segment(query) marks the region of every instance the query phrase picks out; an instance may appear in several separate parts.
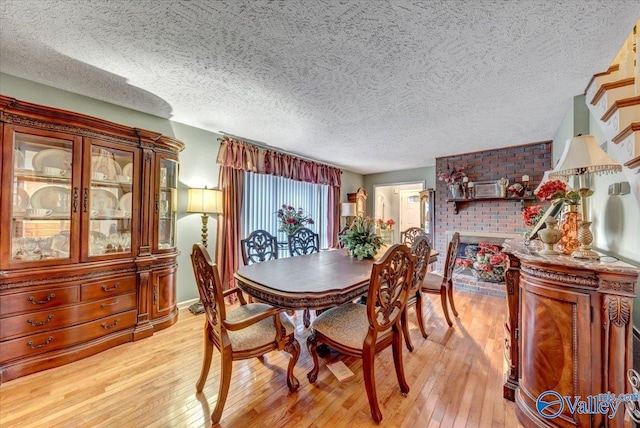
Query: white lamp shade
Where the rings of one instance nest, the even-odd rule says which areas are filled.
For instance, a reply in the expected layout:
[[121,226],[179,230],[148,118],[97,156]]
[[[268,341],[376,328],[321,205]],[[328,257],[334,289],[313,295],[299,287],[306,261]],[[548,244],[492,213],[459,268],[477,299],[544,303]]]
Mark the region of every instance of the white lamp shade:
[[610,172],[617,172],[622,171],[621,165],[609,157],[598,144],[595,138],[591,135],[583,135],[567,140],[563,153],[557,165],[550,173],[550,177],[579,175],[595,173]]
[[351,203],[347,202],[348,203],[341,203],[341,216],[344,217],[348,217],[355,216],[355,211],[356,213],[355,207],[355,203]]
[[205,189],[191,188],[193,189],[188,189],[188,195],[187,212],[196,213],[219,214],[223,212],[222,199],[222,193],[220,190],[203,188]]

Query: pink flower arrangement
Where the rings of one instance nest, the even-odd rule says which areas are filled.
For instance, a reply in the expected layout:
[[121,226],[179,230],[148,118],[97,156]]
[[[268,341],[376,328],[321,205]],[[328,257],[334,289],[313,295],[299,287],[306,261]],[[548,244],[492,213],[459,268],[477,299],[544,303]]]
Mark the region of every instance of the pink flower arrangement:
[[[566,204],[575,205],[580,203],[580,196],[579,192],[570,188],[564,181],[558,180],[550,180],[543,184],[538,190],[536,194],[541,201],[553,201],[559,199]],[[594,192],[590,190],[586,196],[590,196]]]
[[446,165],[446,171],[438,171],[437,175],[439,181],[444,181],[448,184],[460,184],[467,175],[466,171],[471,167],[468,165],[460,167],[451,166],[448,162]]
[[530,227],[535,226],[545,212],[545,207],[541,205],[536,205],[534,206],[530,206],[524,209],[522,213],[522,217],[525,225]]
[[304,211],[300,208],[296,209],[289,205],[283,204],[277,212],[277,216],[280,221],[280,226],[278,230],[290,234],[301,227],[314,224],[314,222],[312,218],[304,214]]

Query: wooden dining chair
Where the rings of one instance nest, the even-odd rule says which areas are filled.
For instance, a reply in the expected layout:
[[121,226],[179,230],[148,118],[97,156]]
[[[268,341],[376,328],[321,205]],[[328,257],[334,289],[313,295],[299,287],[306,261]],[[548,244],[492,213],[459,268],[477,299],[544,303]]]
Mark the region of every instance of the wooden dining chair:
[[[298,229],[288,236],[288,244],[289,252],[291,257],[319,252],[319,235],[308,228],[303,227]],[[310,326],[310,309],[304,309],[303,314],[303,323],[306,329]]]
[[276,237],[264,230],[255,230],[248,235],[245,239],[241,239],[241,243],[242,257],[244,265],[248,265],[254,263],[262,262],[274,259],[278,259],[278,246]]
[[431,272],[428,272],[422,284],[422,291],[429,293],[440,293],[443,310],[447,323],[450,328],[453,324],[450,318],[447,303],[447,295],[454,316],[458,317],[458,313],[455,307],[453,295],[453,284],[452,280],[453,272],[460,245],[460,235],[456,231],[448,245],[448,249],[442,275]]
[[411,248],[412,245],[416,237],[423,235],[425,235],[425,231],[421,228],[417,227],[411,227],[401,232],[400,239],[400,243],[404,244]]
[[414,240],[411,249],[412,254],[416,257],[416,262],[413,274],[413,278],[408,300],[402,321],[403,333],[407,349],[412,352],[414,348],[409,335],[408,326],[408,313],[410,308],[414,306],[416,314],[419,328],[422,335],[425,340],[428,336],[425,330],[422,309],[422,294],[421,287],[427,272],[431,252],[431,248],[426,235],[422,234],[417,236]]
[[[233,361],[262,356],[266,353],[275,350],[284,350],[291,355],[287,371],[287,384],[291,392],[298,390],[299,382],[292,373],[300,353],[300,346],[294,336],[295,326],[280,310],[263,303],[251,303],[247,304],[238,288],[232,288],[223,292],[217,267],[211,260],[203,244],[194,244],[192,251],[191,258],[200,297],[205,309],[206,317],[204,332],[204,354],[201,373],[196,385],[197,392],[202,392],[209,373],[214,346],[221,352],[219,390],[216,405],[211,415],[211,421],[214,426],[220,421],[230,386]],[[223,298],[235,293],[242,305],[227,312]]]
[[289,252],[291,257],[319,252],[319,235],[308,228],[302,227],[288,235],[288,244]]
[[316,317],[312,324],[311,333],[307,340],[307,345],[313,359],[314,366],[307,376],[310,382],[315,382],[319,371],[318,346],[324,344],[344,354],[363,359],[363,375],[372,417],[378,423],[383,418],[378,404],[374,372],[374,356],[391,345],[396,374],[401,392],[405,396],[410,390],[405,378],[402,356],[402,346],[401,316],[404,311],[412,281],[415,258],[407,246],[396,244],[389,248],[382,258],[373,264],[366,306],[358,303],[348,303],[329,309]]

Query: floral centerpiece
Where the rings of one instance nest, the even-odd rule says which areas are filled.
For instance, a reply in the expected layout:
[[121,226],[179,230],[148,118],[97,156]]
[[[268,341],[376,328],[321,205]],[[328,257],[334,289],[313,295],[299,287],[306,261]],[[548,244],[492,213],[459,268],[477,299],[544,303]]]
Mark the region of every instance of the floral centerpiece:
[[372,258],[377,252],[383,244],[382,238],[375,233],[374,222],[373,218],[363,217],[360,216],[355,218],[349,228],[339,239],[351,255],[359,260],[366,258]]
[[522,217],[524,224],[529,228],[523,234],[525,239],[529,239],[530,234],[532,229],[540,220],[544,214],[546,209],[543,205],[534,205],[525,208],[522,212]]
[[462,197],[462,184],[465,177],[467,177],[467,170],[471,168],[468,164],[460,167],[453,166],[448,163],[447,162],[445,171],[438,171],[437,176],[439,181],[443,181],[449,185],[449,189],[452,195],[452,197],[457,198]]
[[296,230],[301,227],[314,224],[314,222],[312,218],[305,214],[302,208],[295,208],[289,205],[283,204],[277,212],[277,216],[280,223],[279,231],[289,234],[293,233]]
[[389,220],[377,219],[376,222],[381,230],[392,229],[392,227],[395,223],[396,222],[392,219],[387,219]]

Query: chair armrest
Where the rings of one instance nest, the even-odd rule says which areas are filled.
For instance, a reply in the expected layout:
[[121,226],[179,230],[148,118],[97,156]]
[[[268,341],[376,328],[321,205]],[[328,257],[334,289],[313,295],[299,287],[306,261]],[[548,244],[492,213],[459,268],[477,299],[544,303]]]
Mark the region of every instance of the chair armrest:
[[243,329],[247,327],[263,320],[272,316],[277,316],[283,310],[276,308],[272,308],[261,313],[245,319],[239,321],[235,321],[223,320],[223,324],[227,329],[231,331],[235,331]]
[[232,294],[237,294],[239,300],[242,305],[246,305],[247,303],[242,292],[238,287],[236,287],[223,291],[223,297],[227,297]]

